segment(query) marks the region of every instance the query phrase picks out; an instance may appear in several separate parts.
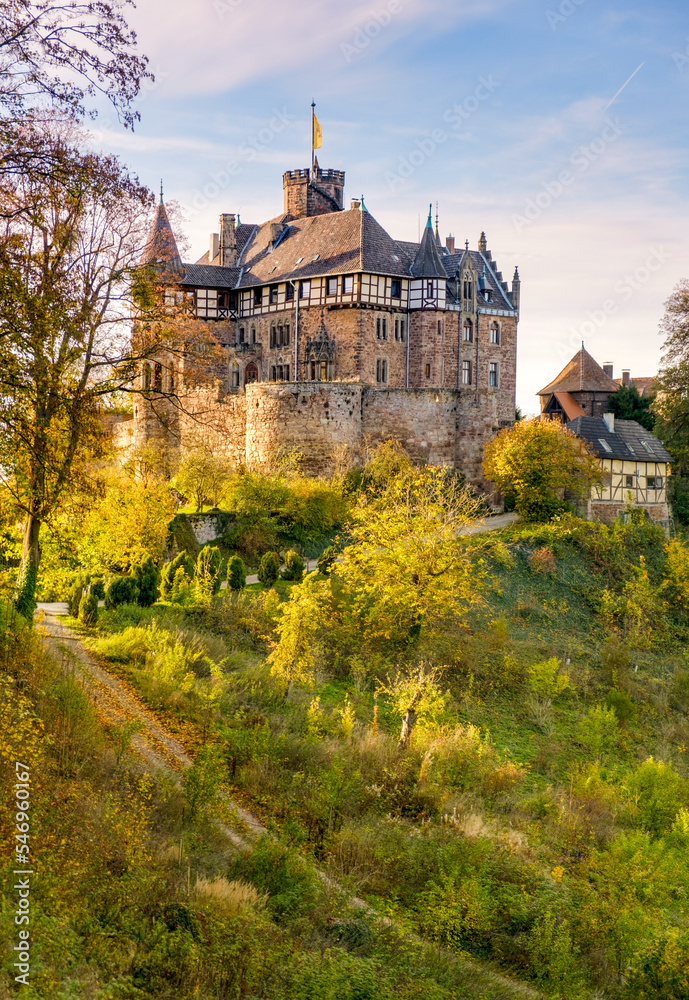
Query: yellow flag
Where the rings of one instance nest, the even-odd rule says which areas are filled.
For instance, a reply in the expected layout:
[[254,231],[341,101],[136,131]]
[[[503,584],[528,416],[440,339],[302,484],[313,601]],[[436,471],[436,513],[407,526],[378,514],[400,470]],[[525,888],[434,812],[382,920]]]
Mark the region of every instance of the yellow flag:
[[317,118],[314,112],[313,117],[313,149],[317,149],[321,148],[322,140],[322,130]]

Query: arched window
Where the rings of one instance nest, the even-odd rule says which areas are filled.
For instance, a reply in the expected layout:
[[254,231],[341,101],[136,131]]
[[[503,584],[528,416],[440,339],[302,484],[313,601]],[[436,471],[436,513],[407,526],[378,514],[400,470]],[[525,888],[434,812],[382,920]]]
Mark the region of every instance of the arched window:
[[270,348],[274,348],[276,346],[277,340],[276,327],[273,325],[271,325],[270,332]]
[[490,329],[490,343],[498,345],[500,344],[500,327],[497,321],[492,321]]
[[463,330],[463,342],[473,342],[473,325],[471,319],[466,319],[464,323]]
[[151,366],[145,363],[143,371],[143,386],[144,390],[151,390]]
[[162,391],[162,363],[156,362],[154,368],[154,390],[159,392]]
[[241,345],[245,343],[245,328],[242,324],[239,327],[239,332],[238,341]]
[[245,386],[253,383],[258,382],[258,370],[257,366],[254,362],[250,362],[246,367],[244,376]]
[[239,365],[237,362],[233,362],[230,369],[230,389],[234,390],[239,389],[240,385],[240,374]]

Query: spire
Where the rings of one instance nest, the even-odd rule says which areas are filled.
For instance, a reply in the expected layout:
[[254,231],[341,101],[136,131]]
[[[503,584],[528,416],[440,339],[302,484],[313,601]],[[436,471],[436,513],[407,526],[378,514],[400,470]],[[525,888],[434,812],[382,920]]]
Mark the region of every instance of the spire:
[[162,198],[162,187],[161,190],[161,201],[156,210],[156,214],[141,258],[141,264],[157,266],[163,269],[181,269],[182,263],[176,242]]
[[487,250],[487,242],[485,232],[482,231],[479,239],[478,246],[478,250],[484,254]]
[[445,270],[441,261],[433,230],[432,203],[429,207],[429,215],[416,256],[410,270],[411,275],[416,278],[429,277],[447,277]]
[[164,205],[163,190],[163,181],[161,177],[160,188],[160,205]]
[[516,267],[515,265],[515,269],[513,277],[513,282],[519,282],[520,280],[519,274],[517,265]]
[[442,244],[440,239],[439,230],[439,218],[438,203],[436,200],[435,230],[435,240],[438,247],[442,248]]
[[368,210],[365,205],[364,199],[364,195],[362,194],[361,196],[360,209],[362,213],[368,211]]

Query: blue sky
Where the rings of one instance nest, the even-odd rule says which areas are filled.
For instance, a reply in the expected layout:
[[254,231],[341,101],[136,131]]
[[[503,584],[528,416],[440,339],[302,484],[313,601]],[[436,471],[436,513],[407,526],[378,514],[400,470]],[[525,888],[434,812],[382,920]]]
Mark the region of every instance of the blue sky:
[[193,260],[205,250],[220,211],[240,212],[243,222],[261,222],[282,211],[282,171],[309,165],[310,102],[314,98],[323,131],[320,165],[347,171],[346,199],[363,194],[370,212],[397,238],[415,239],[430,202],[439,202],[440,230],[474,246],[482,229],[506,279],[518,263],[522,280],[522,313],[519,338],[518,402],[526,413],[537,409],[534,393],[553,378],[583,341],[595,358],[636,375],[654,374],[662,350],[657,326],[670,291],[689,271],[685,258],[689,194],[687,102],[689,95],[689,10],[680,2],[615,3],[604,0],[401,0],[344,4],[336,0],[194,0],[144,0],[130,17],[158,80],[139,100],[141,120],[133,135],[125,134],[106,112],[93,126],[95,144],[118,154],[154,189],[164,177],[166,199],[181,202]]

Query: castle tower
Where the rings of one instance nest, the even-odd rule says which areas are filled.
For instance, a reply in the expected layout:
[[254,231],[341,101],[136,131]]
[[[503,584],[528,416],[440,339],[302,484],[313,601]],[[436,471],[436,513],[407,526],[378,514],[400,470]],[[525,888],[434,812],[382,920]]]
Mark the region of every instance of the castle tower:
[[182,268],[182,263],[174,236],[164,204],[162,186],[161,182],[160,200],[152,226],[141,258],[141,265],[153,265],[164,270],[174,270]]
[[344,194],[345,172],[334,170],[321,170],[316,159],[313,170],[307,169],[288,171],[283,175],[284,205],[284,213],[294,218],[310,217],[342,211],[344,206]]

